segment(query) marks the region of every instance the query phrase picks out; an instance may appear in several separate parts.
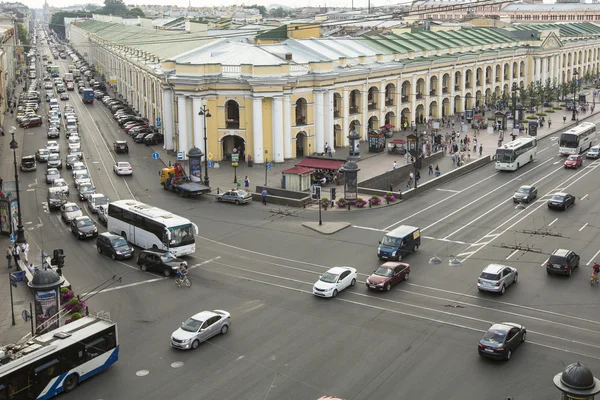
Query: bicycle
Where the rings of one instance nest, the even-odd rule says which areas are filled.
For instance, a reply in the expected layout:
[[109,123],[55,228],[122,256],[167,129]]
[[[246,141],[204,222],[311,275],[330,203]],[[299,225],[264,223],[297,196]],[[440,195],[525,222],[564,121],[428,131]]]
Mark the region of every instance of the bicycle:
[[175,278],[175,282],[179,288],[180,287],[183,285],[188,287],[188,288],[192,286],[192,282],[191,281],[187,276],[187,274],[182,277],[182,278],[177,277]]
[[598,277],[596,273],[592,273],[592,275],[590,277],[590,283],[592,286],[599,283]]

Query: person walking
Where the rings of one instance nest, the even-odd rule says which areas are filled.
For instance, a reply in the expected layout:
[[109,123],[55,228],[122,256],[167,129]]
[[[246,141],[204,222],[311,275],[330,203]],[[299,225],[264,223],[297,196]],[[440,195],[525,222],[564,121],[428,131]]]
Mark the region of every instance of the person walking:
[[3,189],[3,180],[0,176],[0,191],[4,190]]
[[392,192],[393,192],[393,185],[391,182],[389,186],[389,191]]
[[482,144],[480,144],[479,149],[479,155],[481,158],[482,154],[483,148]]
[[566,123],[566,114],[564,114],[563,117],[563,123]]
[[246,176],[244,182],[244,186],[247,192],[249,189],[249,180],[248,176]]
[[267,192],[266,188],[263,188],[262,193],[261,191],[262,203],[263,205],[267,205]]
[[394,161],[393,164],[393,170],[394,170],[398,168],[398,165],[396,161]]
[[417,170],[415,176],[415,185],[418,184],[419,180],[421,179],[420,172],[421,171]]
[[12,268],[11,262],[12,260],[12,249],[10,245],[8,245],[6,253],[7,264],[8,264],[7,266],[9,269]]
[[409,179],[407,183],[407,188],[410,189],[412,188],[413,180],[410,176]]
[[20,249],[18,245],[16,243],[12,248],[12,255],[16,266],[18,269],[19,264],[20,254]]
[[550,130],[551,127],[551,122],[552,124],[551,119],[549,116],[548,121],[548,127]]
[[436,165],[435,170],[435,176],[438,177],[442,174],[441,173],[438,165]]
[[428,175],[432,175],[433,173],[433,168],[432,164],[429,164],[428,171]]
[[27,264],[29,263],[28,256],[29,248],[29,244],[25,242],[25,243],[22,244],[21,251],[23,254],[25,263]]

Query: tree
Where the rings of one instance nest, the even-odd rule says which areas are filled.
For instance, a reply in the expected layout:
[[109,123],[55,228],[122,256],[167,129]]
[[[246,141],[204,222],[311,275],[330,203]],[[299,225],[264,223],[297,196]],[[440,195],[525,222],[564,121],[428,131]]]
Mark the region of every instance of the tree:
[[275,8],[270,11],[270,16],[274,18],[284,18],[288,16],[289,14],[289,12],[285,9],[282,7],[277,7],[279,8]]
[[122,0],[104,0],[104,6],[98,13],[109,15],[122,16],[127,14],[128,10],[126,6]]
[[244,8],[249,9],[254,9],[258,10],[262,17],[266,17],[267,15],[267,11],[265,6],[258,5],[254,4],[254,5],[244,7]]
[[49,24],[49,28],[53,31],[60,37],[65,38],[65,25],[64,18],[91,18],[92,14],[87,13],[83,11],[79,11],[71,12],[60,11],[52,14],[51,20]]
[[18,33],[18,37],[20,42],[24,47],[24,48],[26,52],[28,48],[30,43],[29,42],[28,35],[27,31],[24,26],[23,23],[19,23],[17,27]]
[[134,18],[139,17],[144,18],[145,16],[144,12],[140,9],[140,8],[136,7],[131,9],[123,16],[125,16],[129,18]]

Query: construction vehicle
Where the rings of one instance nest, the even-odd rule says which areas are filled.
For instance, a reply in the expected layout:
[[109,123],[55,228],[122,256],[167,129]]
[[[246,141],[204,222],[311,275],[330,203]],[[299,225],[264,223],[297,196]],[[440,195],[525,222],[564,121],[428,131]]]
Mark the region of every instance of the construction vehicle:
[[176,163],[171,166],[164,168],[159,171],[160,181],[161,184],[165,190],[170,190],[177,193],[182,197],[189,197],[201,195],[211,191],[210,187],[197,182],[193,182],[185,172],[185,170],[180,163]]

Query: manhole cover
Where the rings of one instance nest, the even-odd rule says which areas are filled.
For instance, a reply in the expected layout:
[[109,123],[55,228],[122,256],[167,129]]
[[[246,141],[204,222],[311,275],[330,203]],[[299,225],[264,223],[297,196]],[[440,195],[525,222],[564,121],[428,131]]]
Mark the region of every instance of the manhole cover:
[[185,362],[179,361],[175,361],[177,362],[173,362],[171,365],[172,368],[179,368],[183,367],[184,363]]
[[149,374],[149,370],[140,370],[136,372],[136,375],[140,377],[141,377],[145,376]]

